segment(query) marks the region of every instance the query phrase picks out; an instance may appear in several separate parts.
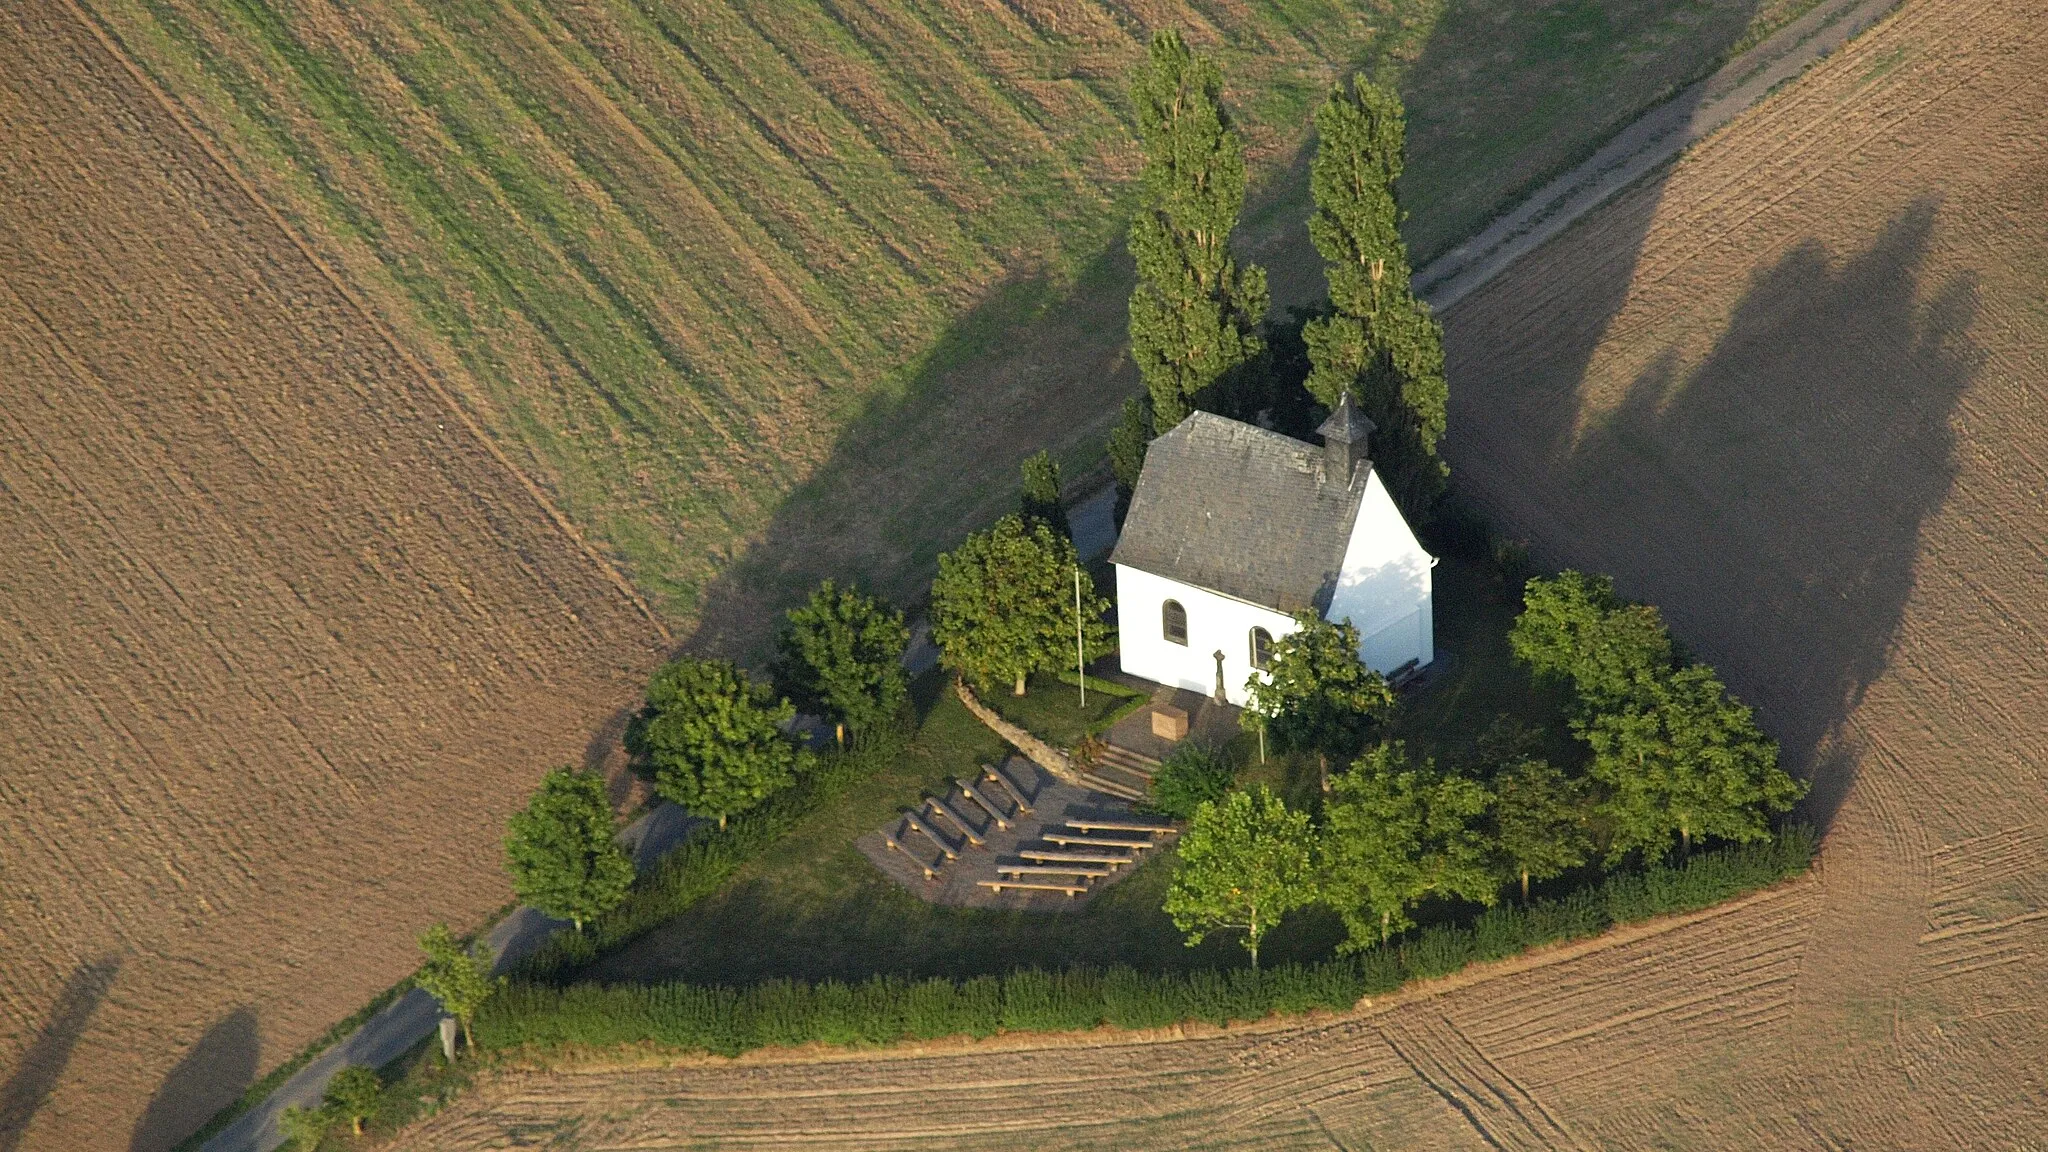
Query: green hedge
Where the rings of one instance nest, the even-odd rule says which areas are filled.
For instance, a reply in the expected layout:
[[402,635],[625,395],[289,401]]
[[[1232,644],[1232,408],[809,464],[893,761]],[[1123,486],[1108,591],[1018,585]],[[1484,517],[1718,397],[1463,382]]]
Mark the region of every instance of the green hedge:
[[476,1021],[476,1041],[485,1049],[592,1047],[637,1044],[731,1056],[759,1047],[822,1043],[855,1048],[952,1035],[985,1036],[1008,1031],[1076,1031],[1106,1024],[1131,1030],[1199,1020],[1219,1024],[1322,1009],[1347,1010],[1362,997],[1393,991],[1408,981],[1448,975],[1472,963],[1500,959],[1538,946],[1597,935],[1615,925],[1704,908],[1797,874],[1809,867],[1815,843],[1811,831],[1796,827],[1763,844],[1700,854],[1684,865],[1618,875],[1562,898],[1489,908],[1467,926],[1436,926],[1360,954],[1313,965],[1153,974],[1124,967],[1054,972],[1028,970],[961,981],[876,976],[860,983],[775,981],[739,989],[686,984],[626,985],[515,983],[487,1004]]
[[617,949],[681,913],[719,889],[742,866],[757,857],[804,818],[872,776],[901,750],[899,741],[882,741],[854,751],[826,753],[794,786],[769,798],[754,810],[729,819],[724,830],[711,825],[694,829],[686,841],[636,881],[619,907],[587,923],[580,934],[566,929],[556,932],[549,942],[515,968],[515,978],[533,981],[555,980]]

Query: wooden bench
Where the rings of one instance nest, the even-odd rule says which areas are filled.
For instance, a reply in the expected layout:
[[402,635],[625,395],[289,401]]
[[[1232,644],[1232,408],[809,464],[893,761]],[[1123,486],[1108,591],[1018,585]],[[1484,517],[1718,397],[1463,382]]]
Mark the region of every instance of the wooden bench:
[[1063,866],[1039,864],[999,864],[996,869],[1000,874],[1016,876],[1035,875],[1062,875],[1078,877],[1099,878],[1108,876],[1111,870],[1105,867],[1076,864]]
[[927,797],[924,804],[936,814],[943,817],[962,834],[969,844],[977,847],[985,845],[984,840],[969,823],[936,798]]
[[1016,786],[994,766],[983,764],[985,778],[997,783],[1017,806],[1017,811],[1021,814],[1031,814],[1033,809]]
[[1128,821],[1070,819],[1066,821],[1067,826],[1084,831],[1109,831],[1159,833],[1169,833],[1174,831],[1173,826]]
[[989,888],[998,893],[1008,889],[1055,891],[1065,892],[1069,897],[1077,897],[1087,891],[1086,885],[1063,884],[1031,881],[1001,880],[985,880],[976,882],[981,886]]
[[1101,853],[1035,850],[1020,850],[1017,854],[1022,858],[1044,863],[1074,863],[1104,865],[1112,869],[1134,862],[1136,858],[1129,855],[1112,855]]
[[948,860],[958,860],[959,853],[915,813],[905,811],[904,816],[910,827],[920,832],[940,848]]
[[1011,826],[1009,820],[995,804],[990,800],[973,784],[963,779],[955,778],[955,782],[966,796],[987,811],[999,829],[1008,830]]
[[1077,846],[1115,848],[1126,848],[1136,850],[1142,850],[1157,846],[1150,838],[1142,839],[1098,837],[1083,835],[1048,832],[1042,834],[1042,838],[1053,843],[1070,847]]
[[922,872],[926,880],[936,880],[938,875],[937,871],[921,857],[911,852],[900,843],[896,837],[885,834],[884,838],[885,844],[888,849],[904,853]]

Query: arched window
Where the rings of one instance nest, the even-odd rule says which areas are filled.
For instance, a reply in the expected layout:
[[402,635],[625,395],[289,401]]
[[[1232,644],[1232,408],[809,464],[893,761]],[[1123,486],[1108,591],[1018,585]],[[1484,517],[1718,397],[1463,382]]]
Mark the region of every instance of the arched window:
[[1250,632],[1250,663],[1252,668],[1262,670],[1267,668],[1271,660],[1273,637],[1265,628],[1255,627]]
[[1188,642],[1188,627],[1186,610],[1179,602],[1169,599],[1162,604],[1162,631],[1164,639],[1169,642],[1185,646]]

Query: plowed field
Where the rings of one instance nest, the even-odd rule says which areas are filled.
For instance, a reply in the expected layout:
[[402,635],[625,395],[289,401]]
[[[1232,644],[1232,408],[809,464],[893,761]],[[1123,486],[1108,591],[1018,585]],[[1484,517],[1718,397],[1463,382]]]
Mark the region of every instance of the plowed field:
[[662,641],[620,577],[579,544],[427,376],[61,2],[26,0],[0,10],[0,437],[0,1019],[0,1149],[162,1149],[187,1133],[251,1080],[414,967],[413,934],[437,917],[471,925],[509,898],[495,843],[505,814],[548,766],[581,757],[592,731],[633,698]]
[[1545,559],[1615,571],[1625,590],[1665,606],[1677,631],[1754,703],[1816,788],[1810,815],[1828,828],[1817,876],[1694,920],[1555,954],[1340,1019],[1181,1039],[1110,1037],[874,1055],[778,1056],[668,1068],[511,1072],[409,1136],[403,1147],[453,1151],[549,1133],[552,1147],[1510,1148],[2037,1147],[2048,1128],[2048,463],[2048,120],[2048,29],[2026,3],[1910,0],[1897,15],[1698,148],[1665,176],[1626,195],[1461,304],[1450,316],[1455,474],[1509,528],[1534,540]]

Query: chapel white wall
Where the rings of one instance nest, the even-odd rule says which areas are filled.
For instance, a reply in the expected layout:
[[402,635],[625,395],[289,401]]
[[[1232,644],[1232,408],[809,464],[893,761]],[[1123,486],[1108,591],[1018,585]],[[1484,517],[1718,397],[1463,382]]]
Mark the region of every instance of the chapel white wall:
[[[1214,695],[1216,670],[1214,652],[1223,651],[1226,700],[1241,707],[1247,703],[1246,682],[1251,673],[1250,638],[1253,627],[1264,627],[1276,640],[1296,630],[1293,620],[1284,614],[1123,565],[1116,565],[1120,661],[1124,672],[1207,696]],[[1184,646],[1164,640],[1161,609],[1167,599],[1178,600],[1187,613],[1188,644]]]
[[1348,620],[1361,636],[1359,659],[1372,669],[1387,674],[1411,660],[1424,667],[1433,661],[1433,558],[1422,548],[1375,471],[1370,475],[1349,537],[1326,619]]

